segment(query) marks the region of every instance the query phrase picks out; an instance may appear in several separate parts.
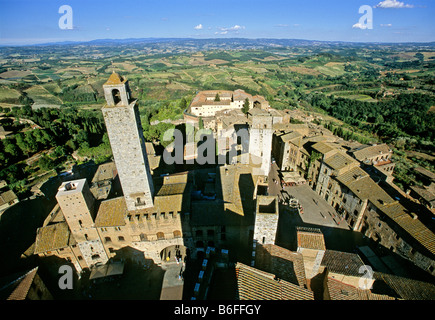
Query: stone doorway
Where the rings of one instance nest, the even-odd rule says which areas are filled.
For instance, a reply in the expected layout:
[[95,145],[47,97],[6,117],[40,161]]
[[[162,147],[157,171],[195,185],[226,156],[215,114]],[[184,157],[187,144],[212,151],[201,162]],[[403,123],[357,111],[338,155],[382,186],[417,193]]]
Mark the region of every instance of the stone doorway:
[[189,251],[185,246],[181,245],[172,245],[163,249],[160,253],[160,255],[161,261],[166,263],[173,262],[184,262],[187,255],[188,255]]

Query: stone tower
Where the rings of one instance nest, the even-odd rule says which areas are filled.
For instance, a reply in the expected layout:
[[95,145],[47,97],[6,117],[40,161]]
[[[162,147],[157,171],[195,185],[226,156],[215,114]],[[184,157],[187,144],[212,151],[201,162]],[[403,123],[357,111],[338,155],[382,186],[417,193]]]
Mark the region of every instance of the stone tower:
[[56,198],[73,237],[88,267],[98,262],[106,263],[108,258],[100,238],[94,224],[93,216],[94,212],[94,199],[89,189],[86,179],[80,179],[62,183],[57,192]]
[[249,152],[253,157],[253,161],[261,161],[261,174],[266,176],[270,175],[269,174],[271,162],[272,138],[273,134],[272,117],[271,115],[260,115],[252,117],[252,123],[250,131],[249,146]]
[[277,233],[279,217],[279,205],[278,196],[256,195],[256,203],[255,218],[253,235],[253,239],[252,258],[251,265],[254,266],[257,247],[260,245],[275,244]]
[[153,207],[153,198],[154,188],[148,160],[138,108],[136,104],[136,100],[132,99],[127,80],[123,78],[114,72],[103,86],[105,97],[107,103],[102,109],[103,114],[109,138],[120,181],[128,211],[132,211],[145,208]]

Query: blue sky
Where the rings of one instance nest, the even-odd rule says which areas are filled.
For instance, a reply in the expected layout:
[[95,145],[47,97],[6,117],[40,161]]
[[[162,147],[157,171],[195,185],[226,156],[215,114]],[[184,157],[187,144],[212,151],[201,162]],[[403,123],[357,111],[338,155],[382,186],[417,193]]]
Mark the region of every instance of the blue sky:
[[[282,38],[339,41],[378,42],[424,42],[435,41],[435,0],[266,0],[158,0],[128,0],[120,1],[104,0],[0,0],[0,44],[28,44],[61,41],[83,41],[106,38],[178,37],[209,38],[241,37],[246,38]],[[59,8],[63,5],[69,5],[72,9],[73,30],[61,30],[58,23],[63,14],[59,13]],[[359,8],[364,5],[371,6],[373,14],[373,29],[360,29],[358,24],[363,14],[358,12]]]

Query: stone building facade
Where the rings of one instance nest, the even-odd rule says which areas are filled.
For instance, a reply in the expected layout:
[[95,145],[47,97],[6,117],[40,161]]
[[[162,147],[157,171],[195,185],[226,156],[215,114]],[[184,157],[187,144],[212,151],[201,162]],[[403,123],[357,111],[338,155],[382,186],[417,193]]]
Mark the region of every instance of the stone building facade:
[[312,146],[312,152],[317,152],[320,156],[312,162],[309,169],[310,179],[310,186],[334,208],[342,220],[346,221],[352,230],[362,233],[386,249],[391,251],[410,261],[422,269],[434,275],[435,271],[435,236],[431,230],[420,221],[415,213],[410,211],[389,195],[374,181],[366,171],[361,168],[359,163],[330,144],[324,143],[317,143]]
[[301,160],[302,135],[299,132],[293,131],[292,132],[278,133],[273,136],[272,153],[280,170],[283,171],[298,171],[298,164],[300,164]]

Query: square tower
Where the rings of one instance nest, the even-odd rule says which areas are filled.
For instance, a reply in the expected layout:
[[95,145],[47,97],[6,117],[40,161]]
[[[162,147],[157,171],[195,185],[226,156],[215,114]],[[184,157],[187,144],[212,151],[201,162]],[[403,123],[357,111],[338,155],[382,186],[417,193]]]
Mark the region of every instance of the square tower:
[[107,262],[108,258],[100,238],[94,224],[94,219],[93,215],[94,209],[94,199],[85,178],[62,183],[57,192],[56,198],[76,244],[80,251],[83,259],[88,267],[99,262],[103,263]]
[[254,156],[261,161],[261,170],[263,175],[268,176],[269,174],[271,163],[272,140],[273,132],[273,120],[272,116],[268,114],[269,115],[257,115],[252,117],[252,124],[250,129],[249,146],[249,153]]
[[94,223],[92,215],[94,206],[94,199],[87,184],[86,179],[82,179],[65,182],[63,182],[59,188],[56,197],[57,201],[61,209],[65,219],[73,235],[77,242],[88,240],[90,238],[99,238],[96,231],[94,235]]
[[277,233],[279,217],[279,205],[278,196],[274,196],[258,195],[257,193],[256,200],[255,220],[254,224],[252,260],[250,265],[255,266],[255,257],[258,244],[259,245],[275,244]]
[[143,132],[136,100],[132,99],[127,80],[123,78],[114,72],[103,86],[105,97],[107,103],[102,109],[108,135],[127,207],[128,211],[132,211],[146,208],[153,207],[153,196],[154,190],[150,168],[148,161]]

